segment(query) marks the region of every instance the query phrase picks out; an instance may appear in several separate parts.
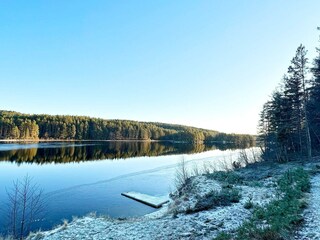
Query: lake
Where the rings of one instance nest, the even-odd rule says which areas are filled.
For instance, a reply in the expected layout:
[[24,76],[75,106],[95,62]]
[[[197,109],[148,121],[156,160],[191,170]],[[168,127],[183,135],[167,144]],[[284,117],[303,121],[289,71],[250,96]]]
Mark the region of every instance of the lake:
[[45,207],[45,218],[38,222],[37,226],[45,230],[62,223],[62,219],[71,220],[73,216],[82,216],[94,212],[116,218],[140,216],[153,212],[155,209],[122,196],[120,192],[134,191],[157,196],[167,195],[175,189],[174,179],[176,170],[183,158],[189,168],[208,166],[213,166],[219,169],[230,163],[237,158],[238,150],[229,145],[222,144],[218,145],[196,145],[181,143],[159,142],[110,142],[47,142],[23,144],[19,143],[0,143],[0,150],[0,225],[3,232],[6,221],[6,210],[7,194],[6,189],[10,189],[14,180],[21,179],[27,175],[44,190]]

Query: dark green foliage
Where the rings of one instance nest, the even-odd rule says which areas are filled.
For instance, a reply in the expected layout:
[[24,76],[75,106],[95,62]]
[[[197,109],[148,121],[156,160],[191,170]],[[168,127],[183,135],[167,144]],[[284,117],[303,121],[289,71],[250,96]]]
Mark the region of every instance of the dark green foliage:
[[216,135],[212,135],[205,138],[205,141],[208,142],[218,142],[231,143],[235,144],[238,148],[247,148],[255,145],[255,139],[252,135],[244,134],[233,134],[219,133]]
[[[142,122],[123,120],[105,120],[97,118],[74,116],[31,115],[14,112],[4,111],[0,111],[0,139],[34,139],[85,140],[166,140],[191,143],[208,142],[213,140],[222,142],[221,134],[215,131],[178,125],[158,123]],[[249,135],[229,135],[225,134],[231,142],[241,142],[243,146],[251,147],[254,143],[254,137]]]
[[313,75],[313,79],[311,83],[310,94],[310,99],[307,106],[308,112],[308,117],[310,125],[310,132],[312,145],[313,149],[315,149],[318,153],[320,150],[320,97],[320,48],[317,48],[317,52],[318,54],[316,58],[315,58],[313,62],[313,66],[311,69],[311,71]]
[[245,203],[244,206],[245,209],[250,209],[254,207],[254,205],[251,199]]
[[307,52],[304,46],[300,45],[297,50],[295,55],[291,62],[286,75],[284,76],[282,86],[272,94],[271,100],[264,105],[260,115],[259,130],[260,131],[259,140],[264,148],[264,153],[263,157],[266,159],[273,159],[279,161],[286,161],[295,156],[301,157],[304,156],[311,158],[311,143],[307,107],[309,99],[308,98],[308,93],[310,89],[306,79],[308,68],[308,60],[306,57]]
[[1,116],[1,111],[0,113],[0,138],[5,138],[2,136],[6,136],[6,138],[13,139],[15,138],[20,139],[37,139],[39,134],[39,127],[35,121],[31,119],[24,119],[9,117]]
[[294,228],[301,223],[303,219],[301,215],[302,211],[305,206],[305,202],[300,200],[303,198],[305,192],[309,191],[310,187],[310,182],[308,174],[304,169],[298,168],[284,174],[278,181],[279,199],[273,201],[264,208],[262,207],[256,207],[254,211],[253,216],[250,220],[246,222],[238,229],[236,239],[242,240],[261,239],[288,239],[291,231]]
[[209,174],[207,174],[207,177],[224,183],[231,184],[239,184],[243,183],[243,177],[234,172],[217,171]]
[[237,237],[232,239],[243,240],[283,240],[286,238],[281,237],[281,235],[277,232],[273,230],[269,227],[267,227],[263,229],[257,228],[253,222],[247,222],[243,224],[241,228],[238,229]]
[[233,237],[229,234],[222,232],[220,233],[219,233],[217,237],[214,238],[214,240],[231,240],[232,238]]
[[288,194],[292,194],[295,196],[301,197],[301,193],[302,194],[309,191],[311,186],[310,184],[309,177],[308,173],[304,170],[302,168],[298,168],[297,170],[291,171],[286,172],[283,177],[279,179],[278,184],[279,188],[281,192],[285,192]]

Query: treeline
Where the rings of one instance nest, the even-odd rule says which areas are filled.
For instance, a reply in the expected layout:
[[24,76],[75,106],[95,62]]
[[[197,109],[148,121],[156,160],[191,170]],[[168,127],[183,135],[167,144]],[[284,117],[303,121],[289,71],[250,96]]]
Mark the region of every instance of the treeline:
[[24,118],[15,118],[7,117],[5,112],[1,112],[0,123],[0,138],[9,139],[37,139],[39,135],[39,127],[36,121],[30,119]]
[[270,100],[265,103],[261,112],[260,118],[259,129],[260,134],[259,139],[263,146],[265,159],[275,159],[279,161],[287,161],[296,157],[309,159],[320,150],[320,48],[317,49],[318,56],[314,59],[311,68],[309,65],[309,61],[307,57],[307,52],[304,46],[300,45],[297,49],[296,53],[292,60],[287,72],[284,76],[280,86],[273,93]]
[[168,140],[173,141],[194,143],[201,142],[219,142],[223,141],[237,143],[241,146],[248,147],[254,145],[254,137],[249,135],[233,134],[223,134],[216,131],[179,125],[159,123],[142,122],[123,120],[108,120],[79,116],[28,115],[10,111],[0,111],[0,139],[27,139],[36,140],[41,139],[48,140],[52,139],[67,140]]
[[232,145],[237,147],[238,148],[248,148],[254,146],[255,146],[256,138],[257,137],[247,134],[234,134],[218,133],[217,135],[213,136],[208,136],[206,140],[206,142],[211,143],[218,142],[216,143],[232,144]]

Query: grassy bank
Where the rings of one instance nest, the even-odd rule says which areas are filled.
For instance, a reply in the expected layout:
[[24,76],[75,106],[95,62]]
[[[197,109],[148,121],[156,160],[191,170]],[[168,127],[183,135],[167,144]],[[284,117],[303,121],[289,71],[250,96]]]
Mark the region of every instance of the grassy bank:
[[257,239],[255,240],[271,239],[275,240],[279,239],[288,239],[293,231],[303,220],[301,213],[306,206],[306,202],[304,200],[304,194],[310,190],[310,180],[309,173],[301,168],[297,168],[293,170],[289,170],[278,179],[277,184],[277,199],[268,204],[267,207],[253,206],[253,212],[252,217],[241,226],[233,235],[224,233],[215,238],[217,240],[228,240],[232,239],[241,240],[248,240]]

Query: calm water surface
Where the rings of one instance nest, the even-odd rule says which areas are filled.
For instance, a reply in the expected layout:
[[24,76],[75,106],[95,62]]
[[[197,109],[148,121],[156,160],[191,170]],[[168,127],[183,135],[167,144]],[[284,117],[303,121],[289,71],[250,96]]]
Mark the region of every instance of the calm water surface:
[[60,224],[62,219],[72,219],[72,216],[82,216],[92,212],[113,217],[125,217],[140,216],[154,211],[155,209],[121,196],[121,192],[130,191],[135,191],[157,196],[168,195],[174,188],[174,177],[177,166],[183,157],[190,167],[208,165],[214,165],[218,167],[219,163],[227,161],[231,162],[231,159],[236,157],[237,150],[225,145],[216,146],[147,142],[58,142],[52,143],[19,144],[15,143],[0,144],[0,227],[6,223],[5,210],[5,204],[7,200],[6,189],[10,188],[14,180],[23,178],[27,174],[33,178],[33,182],[38,184],[44,189],[46,205],[46,218],[39,223],[42,229],[50,229],[55,225]]

